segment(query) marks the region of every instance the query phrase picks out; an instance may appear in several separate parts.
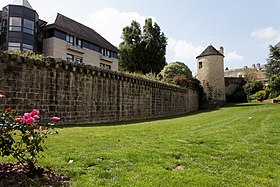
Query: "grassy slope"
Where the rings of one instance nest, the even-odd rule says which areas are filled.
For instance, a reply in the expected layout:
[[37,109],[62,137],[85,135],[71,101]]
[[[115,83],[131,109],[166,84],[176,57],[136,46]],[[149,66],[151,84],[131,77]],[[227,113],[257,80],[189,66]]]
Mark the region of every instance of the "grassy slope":
[[[113,126],[91,127],[75,127],[58,129],[59,134],[50,136],[46,143],[49,149],[45,151],[46,158],[38,164],[50,167],[61,173],[70,176],[73,181],[73,186],[203,186],[280,186],[280,106],[269,104],[246,104],[223,108],[213,111],[206,111],[172,119],[160,120],[149,122]],[[186,167],[184,171],[172,171],[178,165]],[[67,163],[72,159],[74,163]]]

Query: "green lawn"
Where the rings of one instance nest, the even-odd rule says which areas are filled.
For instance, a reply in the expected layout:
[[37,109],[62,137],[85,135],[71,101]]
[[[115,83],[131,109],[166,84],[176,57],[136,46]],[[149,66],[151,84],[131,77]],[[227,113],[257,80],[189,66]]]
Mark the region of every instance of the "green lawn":
[[[87,126],[58,128],[59,135],[50,135],[46,143],[49,148],[44,154],[46,158],[40,161],[39,164],[71,177],[73,186],[162,186],[178,187],[183,186],[280,186],[280,104],[239,104],[211,111],[202,111],[171,119],[166,119],[147,122],[125,124],[110,126]],[[175,170],[178,165],[182,170]],[[73,159],[73,163],[68,162]]]

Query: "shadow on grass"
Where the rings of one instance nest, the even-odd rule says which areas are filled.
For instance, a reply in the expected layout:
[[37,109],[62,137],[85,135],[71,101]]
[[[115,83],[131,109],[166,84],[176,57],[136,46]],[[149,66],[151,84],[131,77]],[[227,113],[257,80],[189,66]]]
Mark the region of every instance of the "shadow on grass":
[[250,107],[263,105],[266,103],[227,103],[226,106],[219,108],[208,110],[207,109],[191,112],[184,114],[170,116],[160,117],[150,118],[134,120],[121,121],[113,122],[104,122],[96,123],[76,124],[69,124],[59,125],[55,127],[57,128],[63,128],[82,127],[95,127],[110,126],[129,125],[139,123],[150,122],[162,120],[174,119],[177,118],[190,116],[213,111],[220,110],[221,108],[234,107]]

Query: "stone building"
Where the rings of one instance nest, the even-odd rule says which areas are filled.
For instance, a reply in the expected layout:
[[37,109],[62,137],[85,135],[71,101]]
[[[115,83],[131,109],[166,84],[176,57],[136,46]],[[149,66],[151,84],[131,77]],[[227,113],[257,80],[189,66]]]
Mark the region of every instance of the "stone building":
[[92,65],[106,69],[118,70],[118,49],[109,42],[94,30],[78,22],[60,14],[58,14],[53,21],[49,22],[39,19],[39,15],[32,7],[27,0],[15,0],[14,2],[4,7],[0,13],[0,50],[10,50],[29,51],[37,53],[42,53],[46,55],[71,61],[78,63],[83,63],[88,65]]
[[221,46],[219,51],[215,49],[212,45],[209,45],[200,55],[196,57],[197,61],[197,78],[201,83],[207,98],[208,103],[212,103],[215,105],[222,105],[226,102],[225,91],[224,70],[224,50]]

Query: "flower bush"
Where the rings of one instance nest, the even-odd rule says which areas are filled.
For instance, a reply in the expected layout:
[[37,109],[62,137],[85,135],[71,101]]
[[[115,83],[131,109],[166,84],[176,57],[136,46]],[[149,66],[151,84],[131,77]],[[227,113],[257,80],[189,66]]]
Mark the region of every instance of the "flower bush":
[[61,119],[57,117],[53,117],[51,122],[46,126],[38,125],[41,119],[39,110],[33,109],[30,113],[26,113],[22,116],[18,116],[17,111],[10,108],[7,108],[0,113],[0,149],[2,157],[7,156],[12,156],[16,159],[29,170],[30,174],[33,176],[37,173],[35,165],[37,161],[37,159],[41,157],[40,152],[44,151],[45,146],[43,144],[48,135],[54,133],[58,133],[54,130],[53,125]]

